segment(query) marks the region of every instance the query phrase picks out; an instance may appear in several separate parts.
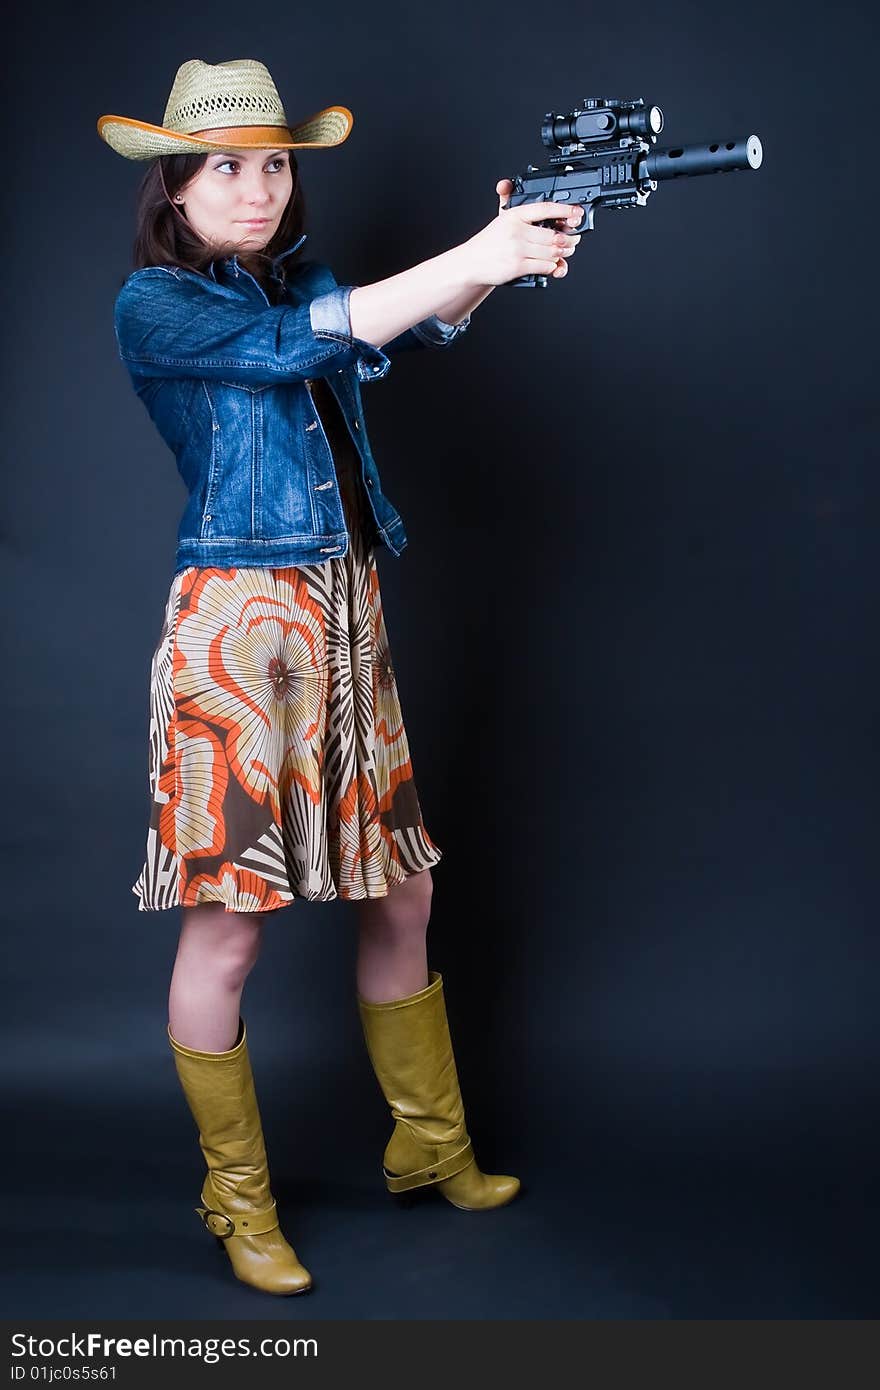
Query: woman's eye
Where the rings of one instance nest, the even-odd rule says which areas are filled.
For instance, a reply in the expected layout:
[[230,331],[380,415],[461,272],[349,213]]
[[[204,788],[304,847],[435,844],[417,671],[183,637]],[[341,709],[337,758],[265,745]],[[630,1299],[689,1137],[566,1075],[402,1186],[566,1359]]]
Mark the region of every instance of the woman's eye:
[[[215,167],[218,171],[223,169],[232,165],[239,168],[239,162],[235,160],[228,160]],[[277,158],[269,161],[270,165],[274,164],[279,166],[279,170],[283,168],[286,161],[281,158]]]

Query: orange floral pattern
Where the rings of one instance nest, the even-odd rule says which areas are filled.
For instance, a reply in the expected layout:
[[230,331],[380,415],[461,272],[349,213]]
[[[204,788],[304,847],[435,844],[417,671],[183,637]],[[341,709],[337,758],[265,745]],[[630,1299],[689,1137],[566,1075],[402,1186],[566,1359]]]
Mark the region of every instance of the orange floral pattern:
[[186,568],[174,576],[151,665],[149,776],[151,807],[145,861],[133,889],[142,911],[219,901],[227,911],[261,911],[283,907],[299,897],[316,900],[380,898],[405,877],[437,863],[442,854],[423,825],[386,628],[362,485],[337,431],[333,456],[351,538],[347,554],[321,564],[293,567]]

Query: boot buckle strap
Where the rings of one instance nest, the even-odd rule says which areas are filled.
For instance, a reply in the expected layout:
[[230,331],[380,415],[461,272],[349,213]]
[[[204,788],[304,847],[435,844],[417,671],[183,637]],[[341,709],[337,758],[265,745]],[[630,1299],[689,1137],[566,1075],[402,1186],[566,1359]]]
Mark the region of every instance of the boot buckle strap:
[[403,1175],[390,1174],[383,1166],[383,1171],[389,1192],[399,1192],[447,1178],[463,1170],[474,1158],[472,1142],[469,1137],[464,1146],[453,1154],[438,1162],[411,1173]]
[[234,1235],[261,1234],[273,1229],[279,1224],[277,1215],[276,1204],[273,1199],[272,1205],[264,1209],[239,1213],[233,1217],[222,1211],[208,1207],[199,1207],[195,1208],[207,1230],[212,1234],[222,1239],[226,1239]]

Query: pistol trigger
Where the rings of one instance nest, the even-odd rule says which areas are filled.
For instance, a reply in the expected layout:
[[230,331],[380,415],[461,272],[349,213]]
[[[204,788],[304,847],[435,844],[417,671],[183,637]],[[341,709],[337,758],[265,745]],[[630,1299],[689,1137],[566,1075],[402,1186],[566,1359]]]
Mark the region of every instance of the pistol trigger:
[[595,204],[591,202],[586,204],[580,204],[583,210],[583,216],[580,222],[573,228],[573,232],[579,234],[585,231],[591,231],[595,230],[593,221],[595,209]]

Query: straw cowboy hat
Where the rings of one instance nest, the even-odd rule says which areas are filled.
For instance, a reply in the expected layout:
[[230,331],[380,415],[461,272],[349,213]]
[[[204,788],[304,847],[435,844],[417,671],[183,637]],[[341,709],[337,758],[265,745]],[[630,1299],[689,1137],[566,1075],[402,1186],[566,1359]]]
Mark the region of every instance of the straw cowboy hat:
[[213,65],[193,58],[178,67],[161,126],[108,113],[97,120],[98,134],[116,151],[128,159],[145,160],[168,154],[237,149],[274,149],[336,146],[347,138],[353,126],[353,115],[344,105],[325,108],[291,128],[274,82],[265,64],[253,59],[237,59]]

